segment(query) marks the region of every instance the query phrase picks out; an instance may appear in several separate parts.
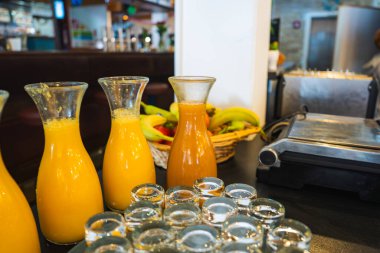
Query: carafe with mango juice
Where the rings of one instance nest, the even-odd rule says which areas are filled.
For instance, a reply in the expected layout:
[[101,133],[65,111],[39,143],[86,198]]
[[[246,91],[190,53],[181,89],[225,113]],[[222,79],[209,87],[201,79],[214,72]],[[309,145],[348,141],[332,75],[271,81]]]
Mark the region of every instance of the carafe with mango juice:
[[84,238],[84,226],[87,220],[96,213],[103,212],[102,194],[98,175],[90,158],[82,143],[79,127],[79,113],[81,101],[87,87],[85,83],[61,82],[57,83],[42,83],[26,85],[25,89],[37,105],[42,119],[45,137],[45,147],[38,174],[36,194],[39,219],[42,232],[47,240],[57,244],[69,244],[77,242]]
[[174,139],[171,147],[168,161],[167,178],[167,187],[171,187],[179,185],[183,185],[192,186],[196,179],[204,177],[217,177],[217,168],[215,155],[213,145],[208,134],[205,120],[206,108],[205,104],[210,90],[215,81],[215,78],[209,77],[179,77],[170,77],[169,80],[177,97],[179,109],[179,121]]
[[[12,178],[8,172],[4,164],[0,152],[0,225],[1,223],[0,236],[1,240],[0,247],[0,252],[38,253],[40,252],[40,247],[37,229],[33,215],[29,205],[25,197],[15,181]],[[8,97],[8,92],[0,90],[0,116],[4,105]]]
[[99,82],[103,89],[107,97],[111,112],[111,130],[105,152],[103,164],[103,181],[104,195],[106,204],[111,210],[118,211],[124,211],[131,202],[131,191],[135,186],[145,183],[155,183],[156,181],[154,162],[149,147],[141,129],[139,117],[140,104],[142,93],[149,79],[145,77],[123,76],[118,77],[100,78]]

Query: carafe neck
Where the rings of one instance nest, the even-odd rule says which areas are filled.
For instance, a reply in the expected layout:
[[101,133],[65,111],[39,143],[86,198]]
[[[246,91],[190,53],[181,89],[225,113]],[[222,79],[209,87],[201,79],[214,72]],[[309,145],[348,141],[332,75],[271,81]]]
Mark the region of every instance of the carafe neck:
[[71,119],[74,120],[79,119],[80,106],[84,93],[88,86],[86,83],[72,82],[57,82],[55,83],[39,83],[26,85],[25,88],[26,91],[31,97],[35,103],[39,111],[42,120],[44,124],[50,121]]

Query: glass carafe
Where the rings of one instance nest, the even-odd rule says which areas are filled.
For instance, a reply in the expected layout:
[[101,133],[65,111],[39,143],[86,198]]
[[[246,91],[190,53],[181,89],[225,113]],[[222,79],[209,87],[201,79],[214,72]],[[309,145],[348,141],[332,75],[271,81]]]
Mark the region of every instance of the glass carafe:
[[148,145],[140,126],[140,103],[143,91],[149,79],[145,77],[123,76],[118,77],[108,77],[99,79],[99,82],[103,89],[107,97],[111,112],[111,130],[105,152],[103,164],[103,181],[104,195],[106,204],[111,210],[118,211],[124,211],[131,202],[131,190],[136,186],[145,183],[155,183],[156,180],[154,162]]
[[[0,247],[0,252],[5,252],[36,253],[40,252],[40,247],[37,229],[32,212],[28,203],[22,192],[16,183],[9,174],[4,164],[0,153],[0,235],[1,240]],[[8,92],[0,89],[0,117],[4,105],[8,97]]]
[[167,186],[171,187],[179,185],[183,185],[192,186],[196,179],[206,177],[217,177],[217,168],[215,155],[213,145],[208,134],[205,120],[206,108],[206,103],[209,92],[216,79],[211,77],[184,77],[170,77],[169,80],[177,97],[179,109],[179,121],[174,139],[171,148],[168,161],[167,178]]
[[84,238],[84,226],[87,220],[96,213],[103,212],[102,194],[99,179],[93,163],[82,142],[79,126],[79,114],[81,102],[88,85],[84,83],[70,82],[58,82],[54,83],[41,83],[26,85],[25,89],[32,98],[37,106],[42,119],[45,137],[45,147],[38,174],[36,191],[39,220],[42,232],[46,239],[57,244],[69,244],[77,242]]

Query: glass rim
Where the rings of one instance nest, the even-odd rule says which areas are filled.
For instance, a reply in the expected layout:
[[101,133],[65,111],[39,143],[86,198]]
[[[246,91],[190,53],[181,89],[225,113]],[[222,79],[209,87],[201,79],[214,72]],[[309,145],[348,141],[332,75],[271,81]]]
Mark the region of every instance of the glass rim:
[[203,203],[202,210],[206,209],[207,208],[211,205],[216,204],[224,204],[229,205],[235,209],[238,209],[238,206],[235,201],[234,202],[231,198],[223,197],[213,197],[208,199]]
[[238,188],[247,189],[247,188],[251,190],[256,193],[257,192],[256,188],[255,188],[252,186],[247,184],[241,183],[232,183],[234,184],[230,184],[225,187],[225,192],[227,193],[229,189],[234,189]]
[[0,89],[0,97],[6,98],[5,99],[9,97],[9,92],[5,90]]
[[116,236],[105,236],[95,241],[89,246],[87,246],[87,250],[84,252],[92,252],[92,250],[94,250],[100,247],[103,247],[107,245],[115,245],[128,249],[132,248],[132,244],[128,239],[128,238]]
[[144,207],[149,208],[155,210],[160,210],[160,206],[159,205],[147,200],[142,200],[131,203],[124,211],[124,217],[126,214],[127,213],[133,211],[134,209]]
[[220,187],[224,187],[224,181],[218,178],[214,177],[202,177],[204,178],[199,178],[195,180],[193,184],[194,186],[194,188],[198,188],[197,185],[201,183],[205,183],[210,182],[215,183],[219,183]]
[[291,227],[291,228],[300,232],[306,236],[306,242],[310,242],[312,238],[312,234],[311,230],[308,226],[301,222],[300,221],[288,218],[285,218],[281,220],[277,226],[276,226],[270,231],[268,232],[272,235],[271,236],[278,238],[280,236],[274,234],[277,228],[284,227]]
[[124,81],[145,82],[149,82],[149,77],[141,76],[112,76],[108,77],[104,77],[98,78],[98,82],[101,83],[107,83],[111,81]]
[[87,88],[89,83],[77,81],[54,81],[52,82],[42,82],[27,84],[24,87],[25,90],[30,90],[34,88],[40,88],[59,89],[64,89],[83,88]]
[[[281,213],[276,215],[268,217],[269,218],[279,218],[285,216],[285,209],[284,205],[277,201],[269,198],[257,198],[253,200],[252,200],[249,205],[249,211],[259,216],[263,216],[258,212],[254,210],[254,208],[255,206],[266,205],[272,207],[273,207],[279,211]],[[259,203],[259,205],[255,205],[257,203]]]
[[238,242],[231,242],[227,244],[226,244],[221,248],[221,252],[237,252],[235,251],[242,252],[248,252],[246,253],[252,252],[249,249],[249,245],[244,243]]
[[204,231],[209,232],[216,240],[218,237],[218,231],[213,227],[207,225],[201,224],[197,224],[199,225],[195,225],[189,226],[185,228],[179,232],[178,237],[179,240],[188,233],[195,231]]
[[89,230],[92,230],[91,225],[95,222],[102,219],[116,221],[120,225],[124,225],[124,218],[121,214],[109,211],[105,211],[107,212],[104,212],[96,214],[89,218],[85,224],[85,228]]
[[216,78],[215,77],[205,76],[172,76],[167,79],[170,81],[180,81],[193,82],[197,83],[201,82],[205,82],[210,83],[210,82],[214,83],[216,80]]
[[190,202],[185,202],[183,203],[179,203],[172,205],[171,205],[164,210],[164,215],[168,215],[170,213],[174,211],[181,210],[188,210],[196,212],[200,215],[201,213],[201,209],[196,205]]
[[136,186],[132,188],[131,192],[133,193],[137,191],[138,190],[139,190],[144,187],[149,188],[153,188],[157,190],[162,191],[164,193],[165,193],[164,189],[161,185],[149,183],[144,183],[146,184],[141,184]]
[[143,233],[148,230],[152,229],[156,229],[158,228],[167,231],[169,234],[172,230],[172,227],[164,221],[162,220],[159,220],[155,221],[149,221],[145,222],[140,226],[136,227],[134,231],[132,233],[132,239],[134,240],[139,237],[140,234]]
[[188,191],[194,193],[195,197],[197,194],[197,193],[193,187],[182,185],[183,186],[178,186],[172,187],[166,190],[165,195],[169,195],[176,191]]

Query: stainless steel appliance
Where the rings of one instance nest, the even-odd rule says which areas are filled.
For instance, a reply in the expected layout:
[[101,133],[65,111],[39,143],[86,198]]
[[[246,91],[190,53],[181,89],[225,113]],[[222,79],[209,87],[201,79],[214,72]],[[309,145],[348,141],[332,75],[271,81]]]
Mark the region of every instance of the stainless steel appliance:
[[260,164],[257,171],[257,176],[260,181],[296,188],[301,188],[305,185],[316,185],[356,192],[363,198],[380,202],[380,122],[370,119],[322,114],[308,113],[298,115],[291,120],[289,126],[282,131],[278,139],[261,150],[259,156]]
[[347,72],[320,71],[316,72],[299,70],[284,74],[282,81],[277,86],[277,92],[278,96],[276,100],[277,105],[275,109],[277,119],[290,114],[299,111],[301,107],[307,107],[309,112],[346,116],[369,118],[374,117],[373,108],[375,108],[376,100],[378,93],[377,84],[373,82],[371,77],[363,75],[359,75]]

